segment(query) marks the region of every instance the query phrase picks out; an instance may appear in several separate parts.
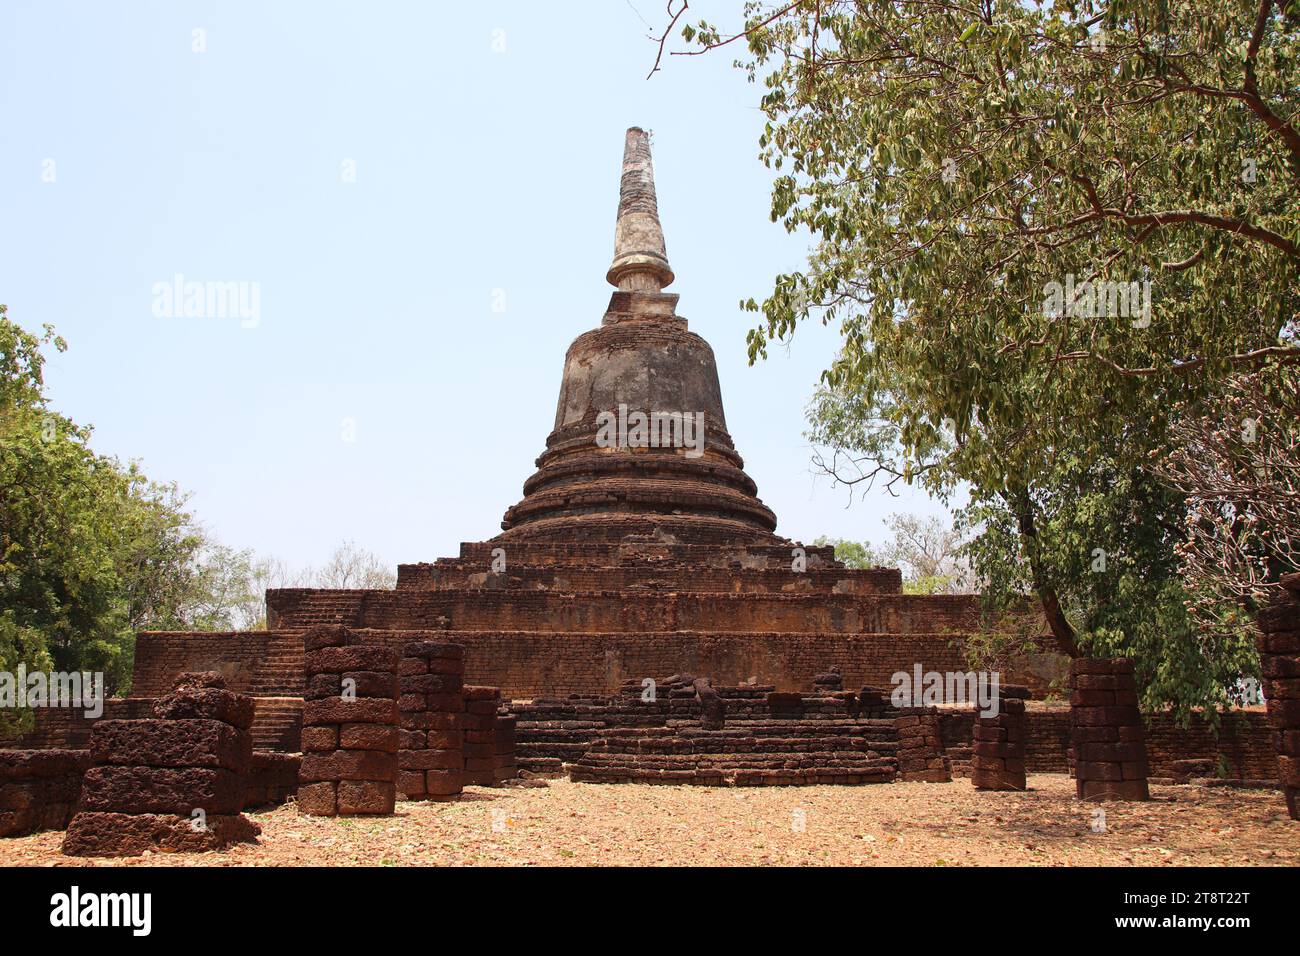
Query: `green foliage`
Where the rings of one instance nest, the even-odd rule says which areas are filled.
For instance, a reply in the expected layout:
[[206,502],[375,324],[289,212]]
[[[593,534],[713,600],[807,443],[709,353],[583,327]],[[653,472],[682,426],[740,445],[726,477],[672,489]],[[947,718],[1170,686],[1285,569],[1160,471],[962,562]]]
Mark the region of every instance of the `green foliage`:
[[42,374],[42,346],[67,347],[48,328],[38,337],[11,322],[0,305],[0,610],[0,669],[12,671],[22,662],[27,668],[103,672],[110,693],[129,690],[135,629],[147,628],[201,628],[221,625],[220,561],[204,560],[212,550],[184,507],[186,501],[174,485],[153,484],[134,465],[96,454],[90,446],[91,431],[48,408]]
[[869,542],[856,542],[844,539],[821,536],[812,543],[817,546],[833,545],[836,559],[844,563],[846,567],[854,569],[868,569],[884,566],[883,561],[875,555]]
[[[1151,453],[1168,441],[1170,409],[1210,403],[1236,369],[1300,356],[1294,325],[1300,298],[1300,152],[1295,91],[1300,88],[1300,22],[1295,3],[1201,3],[1190,0],[965,3],[826,2],[745,7],[750,77],[765,84],[762,158],[775,172],[771,217],[790,231],[807,230],[815,244],[806,269],[778,276],[768,297],[741,303],[763,317],[748,339],[752,362],[809,317],[839,324],[844,343],[810,412],[814,436],[837,451],[828,471],[845,480],[917,483],[942,499],[969,490],[962,521],[972,537],[969,554],[995,603],[1034,593],[1063,648],[1136,657],[1149,703],[1217,704],[1252,663],[1247,643],[1203,636],[1188,621],[1176,558],[1183,502],[1144,470]],[[1061,301],[1059,287],[1150,282],[1151,311]],[[1097,548],[1108,553],[1107,572],[1091,570]]]
[[976,583],[969,564],[959,555],[963,548],[960,533],[935,517],[922,518],[912,514],[892,514],[887,522],[892,534],[891,539],[879,549],[870,543],[820,537],[813,543],[818,546],[833,545],[836,558],[851,568],[898,567],[902,572],[904,594],[960,593],[973,591]]

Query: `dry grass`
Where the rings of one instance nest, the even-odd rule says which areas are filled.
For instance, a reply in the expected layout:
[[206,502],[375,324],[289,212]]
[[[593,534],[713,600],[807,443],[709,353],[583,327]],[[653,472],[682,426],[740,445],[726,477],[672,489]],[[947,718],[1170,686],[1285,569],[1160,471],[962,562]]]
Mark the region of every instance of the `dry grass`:
[[506,789],[471,788],[457,802],[401,804],[394,818],[319,819],[299,816],[292,805],[252,816],[264,827],[260,843],[217,854],[156,854],[122,860],[89,861],[64,857],[59,851],[61,832],[0,841],[0,863],[7,865],[217,865],[221,866],[370,865],[773,865],[1139,865],[1300,865],[1300,824],[1289,820],[1278,792],[1158,785],[1149,804],[1105,804],[1107,832],[1094,834],[1089,827],[1094,807],[1073,800],[1073,782],[1063,775],[1034,775],[1027,793],[977,793],[968,782],[835,787],[726,789],[631,785],[588,785],[553,779],[546,788]]

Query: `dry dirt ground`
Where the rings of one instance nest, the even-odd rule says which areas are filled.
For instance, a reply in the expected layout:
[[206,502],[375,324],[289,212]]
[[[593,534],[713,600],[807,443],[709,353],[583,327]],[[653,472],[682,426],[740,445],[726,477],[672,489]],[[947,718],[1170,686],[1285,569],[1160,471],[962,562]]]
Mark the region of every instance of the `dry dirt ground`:
[[1300,823],[1289,821],[1279,792],[1154,785],[1149,804],[1105,804],[1105,833],[1091,830],[1095,807],[1073,800],[1073,782],[1064,775],[1033,775],[1028,793],[977,793],[965,779],[948,784],[901,783],[857,787],[721,788],[578,784],[552,779],[545,788],[499,789],[471,788],[454,803],[400,803],[396,817],[337,819],[300,817],[292,805],[251,815],[264,827],[260,842],[216,854],[154,854],[130,859],[87,861],[62,856],[60,832],[0,841],[0,865],[203,865],[240,866],[349,865],[909,865],[932,866],[1018,865],[1300,865]]

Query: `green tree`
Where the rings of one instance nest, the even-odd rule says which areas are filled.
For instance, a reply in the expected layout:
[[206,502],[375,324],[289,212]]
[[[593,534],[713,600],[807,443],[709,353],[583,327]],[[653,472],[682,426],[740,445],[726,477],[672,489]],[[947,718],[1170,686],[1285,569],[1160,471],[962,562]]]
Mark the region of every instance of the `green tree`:
[[[1300,299],[1300,137],[1295,124],[1300,18],[1295,0],[1060,2],[803,2],[747,5],[745,26],[729,35],[706,23],[682,31],[702,52],[740,40],[753,56],[743,67],[764,86],[762,157],[775,171],[771,216],[791,231],[807,229],[815,241],[806,269],[778,276],[768,297],[742,305],[763,315],[749,339],[751,361],[809,317],[839,324],[844,341],[813,414],[814,429],[845,452],[851,480],[918,482],[941,498],[969,488],[973,557],[993,596],[1034,593],[1061,650],[1136,655],[1151,693],[1184,704],[1221,700],[1231,676],[1250,664],[1242,647],[1205,646],[1187,619],[1176,559],[1182,502],[1146,470],[1149,453],[1168,443],[1170,408],[1207,405],[1235,372],[1300,359],[1295,320]],[[1111,555],[1107,574],[1091,570],[1097,549]]]
[[934,516],[926,517],[904,513],[895,513],[886,520],[893,537],[879,548],[870,543],[820,537],[813,543],[820,546],[834,545],[836,558],[851,568],[897,567],[902,571],[904,593],[968,593],[976,589],[976,581],[968,560],[963,555],[964,545],[959,530]]
[[[8,319],[6,307],[0,305],[0,670],[34,669],[103,672],[110,694],[129,690],[135,630],[146,628],[223,628],[229,626],[236,607],[247,600],[249,555],[213,544],[185,508],[185,498],[174,485],[150,482],[137,466],[96,454],[90,446],[91,430],[50,409],[45,392],[42,348],[66,349],[66,344],[47,327],[40,335],[27,332]],[[23,715],[6,715],[0,734],[25,725]]]
[[817,546],[833,545],[835,557],[847,567],[854,569],[869,569],[888,566],[882,556],[878,556],[869,542],[857,542],[846,539],[821,536],[812,543]]

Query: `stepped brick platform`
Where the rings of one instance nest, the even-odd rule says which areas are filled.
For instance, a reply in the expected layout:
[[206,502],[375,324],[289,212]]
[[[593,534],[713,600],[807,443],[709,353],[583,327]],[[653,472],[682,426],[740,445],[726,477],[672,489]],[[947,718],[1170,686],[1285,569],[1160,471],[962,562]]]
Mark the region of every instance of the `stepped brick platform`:
[[569,772],[573,780],[596,783],[661,782],[716,786],[801,785],[822,783],[861,784],[893,781],[898,770],[899,720],[905,715],[868,688],[861,694],[818,690],[811,693],[779,692],[769,685],[712,686],[706,679],[675,674],[646,686],[628,680],[616,696],[512,702],[510,711],[516,717],[520,767],[538,774]]
[[572,780],[597,783],[664,783],[718,786],[799,785],[831,784],[850,785],[892,782],[897,771],[895,726],[892,721],[785,721],[761,722],[743,721],[739,726],[707,731],[696,726],[629,729],[597,740],[570,770]]
[[[562,772],[565,764],[577,762],[602,737],[629,729],[701,725],[704,710],[690,681],[678,674],[655,682],[653,699],[639,681],[629,680],[617,695],[542,699],[510,702],[509,711],[517,718],[518,760],[519,768],[541,774]],[[746,727],[751,722],[853,720],[861,718],[892,719],[898,713],[874,695],[863,708],[858,695],[778,692],[770,685],[744,685],[715,688],[725,707],[725,727]]]

